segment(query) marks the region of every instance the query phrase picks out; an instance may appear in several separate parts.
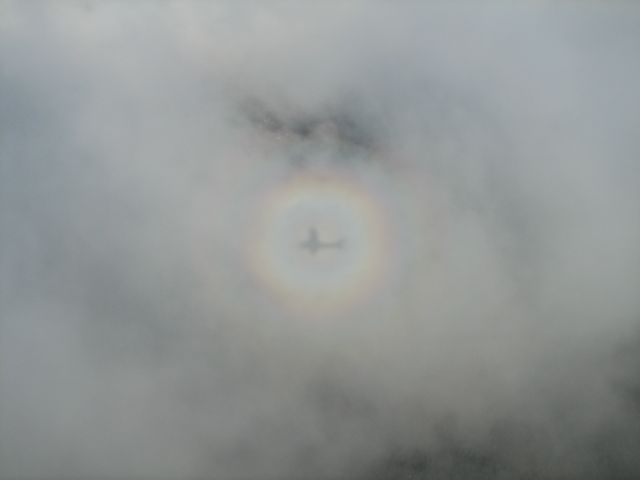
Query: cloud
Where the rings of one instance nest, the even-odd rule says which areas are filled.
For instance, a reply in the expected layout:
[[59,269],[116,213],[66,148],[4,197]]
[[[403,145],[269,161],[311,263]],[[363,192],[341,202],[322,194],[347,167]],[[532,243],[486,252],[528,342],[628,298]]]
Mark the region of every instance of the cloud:
[[[640,313],[640,173],[637,168],[640,65],[636,59],[638,8],[629,4],[575,5],[388,5],[366,1],[313,5],[185,2],[118,2],[105,4],[90,2],[7,2],[0,4],[0,453],[0,477],[344,477],[472,476],[601,478],[638,475],[640,465],[633,453],[640,445],[637,360]],[[251,264],[251,253],[262,241],[265,202],[288,184],[336,181],[343,189],[332,207],[344,221],[353,195],[376,220],[370,234],[382,274],[357,299],[334,310],[290,308],[296,301],[275,296]],[[294,215],[273,238],[281,239],[300,227]],[[281,265],[300,267],[295,248]],[[368,241],[358,229],[352,252]],[[283,212],[306,213],[288,204]],[[273,255],[289,255],[281,245]]]

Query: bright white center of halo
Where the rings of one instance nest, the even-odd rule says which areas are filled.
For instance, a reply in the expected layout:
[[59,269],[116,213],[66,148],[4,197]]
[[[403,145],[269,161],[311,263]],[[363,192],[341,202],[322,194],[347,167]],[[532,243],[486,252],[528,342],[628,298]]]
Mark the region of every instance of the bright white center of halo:
[[[305,181],[285,186],[273,192],[265,203],[260,230],[257,234],[254,266],[260,279],[285,302],[294,305],[307,305],[322,309],[342,305],[351,301],[370,290],[380,272],[384,236],[379,209],[369,194],[360,187],[351,184],[329,181]],[[309,233],[312,228],[316,229],[319,243],[343,242],[340,248],[320,248],[314,253],[300,245],[309,238]]]

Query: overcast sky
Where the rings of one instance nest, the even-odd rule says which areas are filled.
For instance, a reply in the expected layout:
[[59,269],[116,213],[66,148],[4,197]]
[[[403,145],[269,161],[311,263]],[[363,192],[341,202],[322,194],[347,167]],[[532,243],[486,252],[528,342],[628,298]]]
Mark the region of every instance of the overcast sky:
[[[0,478],[187,478],[406,478],[414,472],[432,478],[522,478],[527,475],[597,479],[640,475],[640,88],[640,8],[632,2],[551,2],[430,4],[377,2],[52,1],[0,1]],[[296,246],[309,218],[325,237],[345,237],[345,247],[310,257]]]

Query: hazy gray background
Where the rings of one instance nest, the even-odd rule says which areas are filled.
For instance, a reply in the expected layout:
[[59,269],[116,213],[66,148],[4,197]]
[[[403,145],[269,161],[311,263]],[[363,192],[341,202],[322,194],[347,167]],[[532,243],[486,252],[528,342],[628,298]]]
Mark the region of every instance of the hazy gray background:
[[[0,2],[0,477],[414,478],[628,478],[640,475],[640,10],[634,2],[443,4],[349,2],[56,1]],[[395,231],[387,260],[394,266],[382,290],[358,308],[314,322],[271,300],[246,266],[244,224],[251,223],[258,190],[313,169],[378,179]]]

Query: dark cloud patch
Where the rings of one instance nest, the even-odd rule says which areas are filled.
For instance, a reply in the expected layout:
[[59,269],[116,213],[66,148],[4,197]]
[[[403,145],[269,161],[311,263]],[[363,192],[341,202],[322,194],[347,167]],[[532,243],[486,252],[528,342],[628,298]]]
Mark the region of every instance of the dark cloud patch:
[[313,164],[319,152],[323,152],[330,164],[346,166],[353,162],[358,163],[373,161],[375,156],[378,162],[384,162],[381,154],[384,150],[384,133],[381,127],[380,119],[361,111],[357,106],[358,102],[345,102],[335,107],[327,107],[319,110],[309,111],[299,110],[295,107],[285,108],[271,108],[264,102],[254,98],[242,102],[240,110],[250,125],[269,141],[288,151],[293,165],[303,167]]

